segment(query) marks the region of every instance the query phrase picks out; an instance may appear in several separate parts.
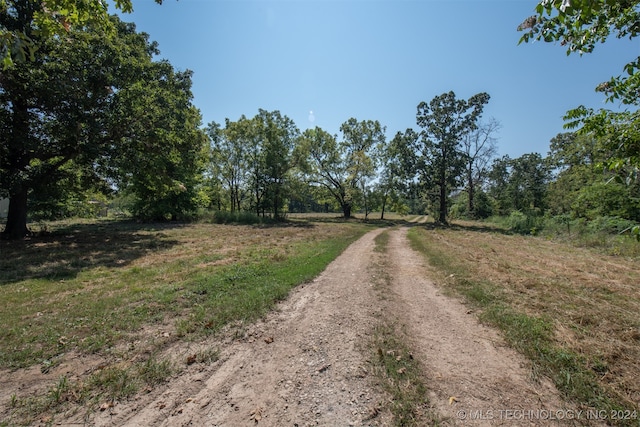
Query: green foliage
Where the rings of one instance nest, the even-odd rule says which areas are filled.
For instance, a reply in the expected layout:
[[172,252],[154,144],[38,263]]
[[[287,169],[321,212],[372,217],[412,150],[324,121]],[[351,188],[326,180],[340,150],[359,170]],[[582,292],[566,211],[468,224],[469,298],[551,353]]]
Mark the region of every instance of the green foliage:
[[417,124],[422,128],[421,137],[416,148],[417,153],[416,174],[425,187],[437,189],[437,193],[432,199],[438,210],[437,219],[443,223],[447,223],[449,196],[449,191],[459,185],[464,168],[466,159],[459,146],[463,137],[477,128],[476,123],[483,111],[484,105],[488,103],[490,96],[485,93],[479,93],[466,100],[456,99],[456,94],[452,91],[435,97],[429,103],[421,102],[417,108]]
[[365,202],[363,191],[368,181],[375,176],[375,168],[377,161],[378,148],[385,143],[384,128],[379,122],[369,120],[361,121],[351,118],[342,124],[340,129],[343,134],[343,140],[338,142],[336,137],[318,127],[306,130],[302,135],[296,155],[299,167],[309,184],[320,186],[339,204],[345,218],[350,218],[352,211],[359,199],[364,206]]
[[[640,0],[620,1],[597,0],[546,0],[540,2],[536,8],[536,15],[527,18],[517,29],[525,32],[519,42],[538,40],[549,42],[559,41],[562,46],[566,46],[567,55],[576,52],[581,54],[592,52],[597,44],[603,43],[610,37],[635,39],[640,33]],[[597,111],[581,106],[568,112],[565,119],[569,128],[582,127],[579,132],[605,138],[605,144],[613,154],[605,163],[609,167],[620,172],[627,177],[637,177],[640,165],[638,127],[640,116],[638,111],[613,112],[603,109]],[[605,94],[609,102],[618,101],[625,105],[639,105],[638,93],[640,89],[640,56],[623,66],[622,74],[598,85],[596,90]]]
[[[109,21],[115,32],[106,31],[101,25],[72,26],[65,35],[65,44],[38,31],[32,40],[38,47],[33,61],[21,61],[5,71],[1,80],[0,141],[6,150],[0,150],[0,195],[11,199],[5,236],[20,237],[27,233],[26,220],[28,203],[41,206],[48,216],[64,210],[65,200],[78,200],[86,190],[106,193],[116,186],[137,196],[132,212],[146,218],[174,217],[194,210],[202,200],[198,187],[204,160],[205,137],[199,129],[200,114],[191,104],[191,71],[176,73],[167,61],[153,62],[153,55],[158,53],[155,43],[149,43],[147,34],[137,34],[134,24],[124,24],[115,16]],[[0,14],[0,18],[28,20],[33,7],[41,7],[32,2],[14,3],[9,17]]]
[[528,234],[535,235],[540,232],[543,224],[543,218],[532,213],[528,213],[526,214],[520,211],[514,211],[507,217],[507,224],[510,230],[519,234]]
[[469,212],[468,193],[465,191],[461,191],[453,200],[450,211],[450,216],[454,218],[463,219],[486,219],[493,215],[494,208],[492,199],[483,191],[477,191],[475,195],[474,212]]
[[529,153],[513,160],[507,156],[494,160],[492,167],[488,174],[490,179],[488,193],[495,201],[496,206],[495,215],[509,215],[513,210],[525,212],[545,209],[546,205],[547,186],[551,178],[550,169],[546,162],[538,153]]
[[630,231],[637,225],[635,222],[616,217],[602,216],[604,217],[598,217],[591,220],[587,223],[587,231],[594,233],[619,234]]
[[[66,36],[74,28],[89,25],[99,27],[108,32],[115,32],[106,4],[100,0],[48,0],[46,4],[33,3],[30,7],[27,19],[22,21],[14,20],[20,9],[17,0],[3,0],[0,4],[0,12],[4,15],[0,21],[0,53],[5,71],[16,63],[35,61],[35,53],[38,49],[37,42],[34,42],[34,33],[46,38]],[[131,0],[115,0],[115,7],[124,12],[132,12],[133,8]],[[163,0],[155,0],[159,5]]]
[[234,122],[226,118],[224,129],[214,121],[207,126],[207,133],[211,142],[211,147],[208,168],[211,177],[209,185],[219,189],[219,198],[218,207],[226,206],[233,212],[251,208],[258,216],[268,211],[273,213],[274,218],[281,220],[290,191],[291,171],[298,161],[296,147],[299,137],[299,131],[292,120],[278,111],[268,111],[260,109],[255,118],[247,119],[244,115]]

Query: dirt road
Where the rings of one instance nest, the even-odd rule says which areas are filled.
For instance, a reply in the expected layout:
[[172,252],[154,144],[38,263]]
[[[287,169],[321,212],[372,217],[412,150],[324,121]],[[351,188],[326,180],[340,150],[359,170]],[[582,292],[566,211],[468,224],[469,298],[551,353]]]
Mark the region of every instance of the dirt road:
[[[431,406],[445,425],[545,425],[543,410],[555,410],[563,407],[552,385],[532,382],[526,360],[505,346],[497,333],[479,324],[465,306],[442,294],[429,279],[429,271],[422,257],[410,249],[406,237],[407,228],[390,229],[389,247],[384,254],[374,251],[376,236],[385,230],[372,231],[353,244],[314,281],[298,288],[264,320],[247,328],[241,337],[222,343],[201,343],[175,348],[176,357],[182,358],[195,351],[197,346],[215,346],[220,348],[220,359],[210,366],[193,365],[164,387],[76,422],[99,426],[127,425],[132,426],[304,426],[391,425],[392,419],[387,403],[390,397],[383,392],[372,372],[372,358],[376,357],[371,345],[374,325],[387,315],[397,316],[406,326],[414,356],[422,366]],[[390,279],[386,299],[374,289],[379,280],[380,264]]]

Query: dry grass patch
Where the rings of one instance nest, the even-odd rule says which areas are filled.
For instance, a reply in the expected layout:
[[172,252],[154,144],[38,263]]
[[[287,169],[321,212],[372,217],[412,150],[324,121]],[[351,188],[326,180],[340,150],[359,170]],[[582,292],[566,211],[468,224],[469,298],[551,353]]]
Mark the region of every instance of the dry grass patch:
[[[444,287],[461,293],[483,310],[481,318],[504,327],[508,340],[534,360],[534,364],[548,374],[563,375],[567,378],[554,378],[558,386],[572,398],[587,406],[595,406],[608,399],[609,404],[637,410],[640,398],[640,272],[637,259],[607,256],[595,251],[533,237],[507,235],[496,230],[480,230],[476,224],[461,223],[448,228],[437,228],[430,226],[412,231],[413,240],[440,271],[440,284]],[[509,329],[517,322],[524,322],[528,335],[520,335]],[[594,387],[594,391],[579,390],[578,381],[585,381],[584,388]],[[530,341],[540,339],[532,346]]]

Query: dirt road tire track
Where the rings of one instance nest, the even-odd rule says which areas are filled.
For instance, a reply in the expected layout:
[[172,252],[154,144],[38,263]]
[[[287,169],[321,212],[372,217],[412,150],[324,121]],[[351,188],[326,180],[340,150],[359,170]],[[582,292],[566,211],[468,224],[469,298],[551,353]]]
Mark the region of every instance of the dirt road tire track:
[[[537,383],[531,380],[527,361],[505,345],[497,332],[480,324],[464,305],[440,294],[438,287],[427,278],[429,273],[424,258],[409,248],[405,228],[387,230],[390,236],[386,255],[374,252],[375,237],[384,231],[380,229],[370,232],[353,244],[312,282],[299,287],[264,320],[248,327],[243,337],[222,342],[207,341],[206,345],[220,347],[220,359],[212,365],[192,365],[165,386],[86,418],[68,420],[98,426],[306,426],[393,425],[387,403],[390,398],[377,383],[371,364],[373,329],[382,316],[394,317],[404,323],[414,355],[424,369],[424,380],[430,392],[428,399],[445,425],[536,425],[555,424],[544,420],[472,419],[462,417],[460,411],[534,410],[565,408],[550,382]],[[382,301],[374,283],[380,283],[380,262],[384,267],[391,295]],[[182,360],[193,348],[177,348],[173,349]]]
[[431,404],[448,425],[557,425],[557,420],[548,419],[556,410],[562,417],[566,408],[554,386],[543,377],[534,382],[531,374],[530,363],[521,355],[507,347],[499,333],[491,328],[480,324],[474,314],[464,305],[453,298],[442,295],[440,290],[430,279],[424,258],[410,248],[406,227],[391,231],[387,251],[386,272],[391,278],[391,287],[397,295],[398,312],[410,341],[409,345],[422,365]]
[[94,417],[90,423],[97,426],[125,425],[130,426],[303,426],[390,425],[390,414],[381,410],[388,397],[377,390],[368,357],[366,343],[370,342],[372,330],[379,309],[369,266],[376,236],[381,230],[369,233],[353,244],[315,280],[294,290],[288,299],[262,321],[250,327],[243,339],[232,342],[221,350],[221,358],[218,363],[202,372],[189,370],[173,381],[160,393],[131,402],[122,403]]

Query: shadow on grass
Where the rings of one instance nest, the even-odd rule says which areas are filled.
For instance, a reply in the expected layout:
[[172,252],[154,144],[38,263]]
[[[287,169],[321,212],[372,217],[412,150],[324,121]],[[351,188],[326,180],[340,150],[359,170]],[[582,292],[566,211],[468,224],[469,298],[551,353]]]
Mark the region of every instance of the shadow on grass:
[[73,224],[17,241],[0,241],[0,286],[27,279],[43,279],[58,280],[75,277],[80,271],[97,267],[119,267],[128,265],[134,260],[150,252],[169,248],[177,244],[177,240],[169,239],[162,230],[184,226],[184,224],[170,223],[141,224],[129,221],[109,221],[107,222]]
[[427,222],[429,223],[415,224],[409,224],[412,225],[418,225],[423,227],[428,230],[436,230],[440,229],[443,230],[466,231],[489,233],[495,233],[505,235],[514,235],[515,233],[495,225],[476,222],[453,223],[445,224],[433,222]]

